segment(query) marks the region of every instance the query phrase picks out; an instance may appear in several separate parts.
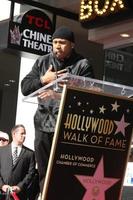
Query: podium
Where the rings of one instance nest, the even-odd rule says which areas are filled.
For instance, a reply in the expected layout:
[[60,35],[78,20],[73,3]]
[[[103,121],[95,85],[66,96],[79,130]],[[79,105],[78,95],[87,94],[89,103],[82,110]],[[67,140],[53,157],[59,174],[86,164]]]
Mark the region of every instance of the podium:
[[96,87],[101,89],[104,93],[116,95],[120,96],[124,96],[129,98],[133,96],[133,87],[131,87],[124,85],[113,83],[105,81],[89,78],[80,76],[72,75],[68,73],[65,74],[65,75],[52,82],[41,88],[29,95],[23,98],[23,101],[26,102],[34,103],[37,104],[42,102],[38,102],[38,100],[37,95],[43,91],[48,89],[52,89],[58,92],[58,91],[62,91],[63,89],[62,85],[60,84],[61,82],[70,86],[78,87],[88,89],[93,89],[93,87]]
[[[133,93],[133,88],[131,87],[83,77],[67,74],[62,77],[24,98],[23,100],[33,103],[47,104],[49,103],[38,100],[38,94],[43,91],[52,90],[55,92],[60,93],[61,99],[53,100],[59,102],[59,109],[51,151],[42,196],[42,200],[49,200],[53,199],[64,200],[120,200],[121,198],[125,172],[129,154],[132,137],[133,127],[133,101],[132,97]],[[49,101],[50,104],[51,99]]]

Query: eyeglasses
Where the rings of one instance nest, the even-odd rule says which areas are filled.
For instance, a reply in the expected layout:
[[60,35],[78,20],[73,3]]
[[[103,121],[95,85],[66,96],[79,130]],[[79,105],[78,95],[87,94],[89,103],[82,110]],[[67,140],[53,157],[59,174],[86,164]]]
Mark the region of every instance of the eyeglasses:
[[5,141],[9,141],[4,138],[0,138],[0,141],[7,142]]

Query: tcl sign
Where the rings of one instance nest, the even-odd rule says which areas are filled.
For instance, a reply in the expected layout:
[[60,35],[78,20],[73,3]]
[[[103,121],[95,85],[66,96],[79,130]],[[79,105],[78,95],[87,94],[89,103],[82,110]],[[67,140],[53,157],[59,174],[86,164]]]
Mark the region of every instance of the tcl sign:
[[52,34],[53,30],[52,23],[48,16],[43,12],[39,10],[33,9],[18,17],[15,22],[11,22],[10,24],[9,37],[9,47],[15,48],[22,51],[40,55],[43,55],[48,53],[51,52],[52,48]]
[[36,17],[32,15],[27,14],[26,17],[29,25],[32,25],[37,27],[38,28],[44,28],[44,30],[50,30],[51,28],[50,23],[49,25],[49,20],[45,19],[41,17]]
[[[132,6],[133,2],[130,2],[133,0],[81,0],[80,11],[80,15],[79,15],[81,23],[88,22],[88,23],[90,22],[99,21],[100,24],[104,18],[105,22],[106,22],[107,18],[111,21],[109,21],[110,24],[113,18],[113,17],[116,18],[116,21],[120,20],[116,17],[118,16],[119,17],[120,14],[120,18],[121,20],[121,15],[126,16],[127,19],[127,17],[128,13],[130,17],[130,11],[128,10],[132,10]],[[97,25],[96,23],[95,26]],[[91,24],[90,25],[91,27]]]

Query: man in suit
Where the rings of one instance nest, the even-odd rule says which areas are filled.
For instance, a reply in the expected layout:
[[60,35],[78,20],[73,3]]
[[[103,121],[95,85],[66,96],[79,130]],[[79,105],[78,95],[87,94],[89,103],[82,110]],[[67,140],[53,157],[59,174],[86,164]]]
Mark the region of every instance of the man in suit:
[[[16,193],[20,200],[26,200],[28,199],[27,194],[27,189],[28,187],[31,183],[35,173],[35,159],[34,152],[28,148],[23,145],[25,139],[26,133],[25,127],[22,125],[16,125],[16,126],[12,128],[11,132],[12,136],[12,140],[11,144],[8,145],[0,148],[0,188],[4,194],[5,193],[7,192],[10,187],[12,191]],[[15,157],[13,156],[14,154],[14,148],[15,150]],[[17,148],[17,153],[16,151]]]

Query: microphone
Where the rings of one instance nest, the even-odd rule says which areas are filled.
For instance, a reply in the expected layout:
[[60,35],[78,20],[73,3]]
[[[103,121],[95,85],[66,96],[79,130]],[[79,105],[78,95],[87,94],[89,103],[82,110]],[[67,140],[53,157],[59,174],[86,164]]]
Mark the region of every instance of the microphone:
[[58,76],[57,71],[57,67],[53,59],[52,58],[51,63],[52,67],[54,70],[55,71],[56,79],[55,85],[53,85],[53,89],[56,93],[59,89],[58,82],[57,83]]

